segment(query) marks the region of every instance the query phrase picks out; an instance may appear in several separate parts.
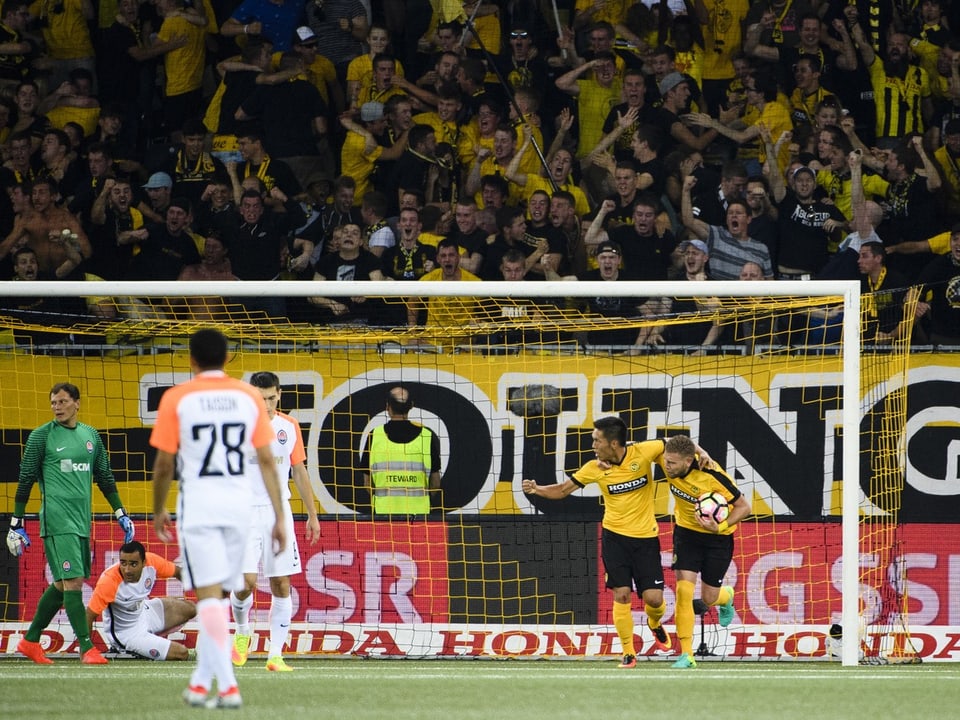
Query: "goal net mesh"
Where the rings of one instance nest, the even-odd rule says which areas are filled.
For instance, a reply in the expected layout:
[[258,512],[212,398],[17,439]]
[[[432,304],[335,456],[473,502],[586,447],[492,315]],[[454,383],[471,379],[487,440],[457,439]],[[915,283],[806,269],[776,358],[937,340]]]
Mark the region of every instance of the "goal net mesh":
[[[753,514],[737,528],[735,556],[725,581],[735,588],[736,619],[722,629],[712,608],[698,618],[693,640],[699,656],[726,660],[824,658],[837,655],[842,593],[840,581],[842,452],[860,453],[861,652],[865,661],[912,656],[897,507],[903,472],[907,347],[903,341],[862,347],[860,389],[844,389],[842,367],[846,348],[860,346],[841,336],[843,297],[685,296],[687,283],[672,284],[676,297],[651,297],[637,283],[595,298],[526,296],[521,282],[508,297],[484,298],[482,284],[464,283],[461,297],[338,297],[349,310],[340,316],[315,299],[287,298],[287,319],[279,320],[253,308],[250,299],[202,296],[64,298],[59,311],[21,297],[1,297],[0,358],[4,529],[12,511],[20,457],[29,431],[51,419],[47,395],[54,382],[71,381],[82,390],[80,420],[100,429],[122,497],[148,550],[176,559],[178,547],[161,543],[152,531],[149,435],[163,390],[190,377],[186,340],[198,327],[218,326],[232,341],[227,373],[243,379],[262,369],[278,373],[282,384],[281,410],[301,424],[322,531],[318,543],[305,539],[304,504],[291,487],[303,573],[292,578],[293,616],[289,653],[405,657],[608,657],[621,653],[600,558],[601,501],[587,489],[558,502],[523,495],[522,478],[556,484],[593,457],[591,434],[594,419],[615,413],[625,420],[633,442],[688,433],[730,473],[752,504]],[[426,517],[374,516],[361,469],[373,428],[383,423],[386,392],[398,383],[408,387],[415,404],[410,419],[431,428],[441,439],[442,481]],[[19,562],[4,553],[0,574],[3,651],[12,652],[49,580],[37,523],[40,493],[35,487],[26,512],[33,545]],[[98,574],[117,559],[122,534],[95,489],[90,592]],[[665,625],[673,631],[672,499],[665,483],[657,483],[656,505],[667,584]],[[260,576],[252,618],[256,632],[252,653],[264,652],[268,638],[269,580]],[[69,623],[61,612],[43,639],[52,652],[76,649]],[[636,648],[643,657],[657,657],[641,604],[634,598]],[[839,419],[845,403],[857,403],[863,416],[858,439],[843,439]],[[863,302],[863,327],[876,321],[876,303]],[[181,594],[178,581],[161,581],[155,594]],[[196,633],[189,624],[174,636],[192,644]],[[70,300],[80,308],[75,315],[64,310]]]

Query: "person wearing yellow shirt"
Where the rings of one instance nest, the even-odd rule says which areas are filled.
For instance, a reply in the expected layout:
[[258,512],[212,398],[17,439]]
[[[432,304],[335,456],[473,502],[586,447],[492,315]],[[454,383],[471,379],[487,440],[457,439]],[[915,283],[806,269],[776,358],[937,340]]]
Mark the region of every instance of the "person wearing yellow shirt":
[[904,136],[914,132],[923,133],[933,117],[934,106],[929,75],[921,66],[912,64],[909,58],[909,35],[893,32],[887,42],[886,58],[880,59],[872,48],[861,25],[856,23],[851,31],[851,35],[860,53],[864,65],[868,70],[873,88],[877,116],[876,121],[876,145],[883,149],[890,149],[899,144]]
[[458,152],[458,159],[462,162],[459,156],[459,147],[464,134],[463,129],[457,122],[457,118],[462,106],[460,94],[451,88],[443,88],[439,91],[436,110],[417,114],[412,117],[412,123],[428,125],[434,129],[438,143],[447,143]]
[[949,215],[954,218],[960,216],[960,119],[955,118],[948,121],[945,125],[943,135],[943,145],[934,152],[933,161],[944,180],[943,187],[944,202],[945,208]]
[[376,141],[374,137],[385,128],[386,122],[384,118],[382,104],[370,102],[360,108],[360,118],[364,132],[358,127],[348,127],[341,151],[341,161],[342,173],[353,178],[356,182],[355,205],[360,205],[364,196],[372,187],[370,179],[376,167],[376,162],[385,150]]
[[[704,113],[695,113],[687,116],[688,121],[692,124],[711,129],[741,144],[755,141],[760,138],[762,128],[767,128],[775,144],[779,139],[783,132],[792,131],[792,124],[789,109],[777,100],[778,92],[776,80],[768,73],[756,73],[753,77],[746,79],[744,83],[748,105],[756,109],[757,114],[750,124],[742,128],[734,128],[726,125]],[[761,175],[761,164],[766,160],[765,147],[761,145],[759,161],[745,161],[750,175]],[[781,172],[786,168],[789,157],[789,149],[784,142],[777,160]]]
[[165,127],[173,135],[177,133],[187,119],[201,114],[202,104],[201,86],[206,54],[206,30],[182,16],[183,0],[157,0],[157,10],[164,19],[157,35],[157,40],[162,43],[185,39],[184,45],[167,51],[164,55],[165,84],[163,110]]
[[462,47],[472,50],[479,51],[482,45],[491,56],[499,56],[501,49],[501,40],[502,32],[497,3],[478,0],[467,0],[463,5],[464,12],[469,16],[473,17],[472,27],[465,27],[460,40]]
[[[631,596],[634,588],[641,596],[647,621],[657,649],[669,650],[673,644],[661,621],[666,609],[658,524],[654,512],[653,463],[662,461],[666,443],[660,439],[627,444],[627,424],[618,416],[606,416],[594,420],[592,437],[595,459],[589,461],[569,477],[556,484],[542,485],[531,479],[522,480],[522,489],[527,495],[559,501],[589,485],[598,486],[603,502],[602,539],[602,555],[607,587],[613,594],[613,623],[623,648],[623,658],[619,668],[630,669],[637,666]],[[698,447],[702,457],[708,456]]]
[[[367,38],[368,52],[355,58],[348,64],[346,77],[347,83],[347,97],[350,108],[357,108],[365,102],[373,100],[385,103],[385,98],[375,97],[372,89],[376,82],[374,63],[378,55],[387,55],[389,51],[390,38],[389,33],[383,26],[372,25],[368,33]],[[390,76],[404,77],[404,69],[399,60],[393,59],[393,71]]]
[[524,143],[507,169],[506,176],[508,180],[522,188],[524,200],[529,203],[530,198],[537,190],[552,195],[557,189],[571,193],[575,200],[576,214],[581,217],[590,213],[590,207],[586,195],[582,189],[573,182],[571,174],[574,161],[573,155],[567,149],[551,147],[546,159],[549,177],[542,174],[526,173],[521,169],[519,160],[532,141],[530,132],[526,132]]
[[[409,327],[417,327],[420,310],[427,308],[426,325],[444,330],[444,342],[457,343],[461,338],[452,335],[452,331],[461,329],[472,320],[479,307],[475,298],[436,297],[421,299],[412,296],[407,306]],[[461,267],[461,256],[459,246],[455,240],[446,238],[438,243],[436,254],[436,268],[422,276],[418,281],[431,282],[435,281],[450,282],[481,282],[480,278]]]
[[354,108],[359,107],[368,102],[377,102],[385,104],[392,97],[397,95],[406,96],[405,91],[393,80],[397,77],[396,70],[398,61],[391,55],[383,53],[376,56],[373,61],[373,80],[371,84],[360,87],[358,93],[356,102],[350,100],[350,106]]
[[735,76],[733,58],[742,48],[742,25],[750,8],[750,0],[694,0],[694,14],[702,28],[704,43],[704,56],[702,69],[703,85],[701,89],[703,98],[702,107],[707,110],[714,111],[724,105],[727,86]]
[[481,194],[481,180],[488,176],[496,176],[504,178],[508,185],[508,193],[507,204],[516,205],[522,197],[522,190],[516,183],[510,182],[507,173],[511,163],[518,154],[516,147],[516,137],[513,128],[502,123],[495,131],[492,151],[483,146],[479,151],[464,184],[464,191],[468,194],[473,194],[479,208],[486,206]]
[[[615,56],[611,53],[600,53],[592,60],[566,73],[556,80],[556,87],[569,95],[577,98],[577,114],[580,126],[577,156],[582,157],[587,155],[603,136],[603,124],[611,109],[620,102],[622,83],[616,73]],[[593,77],[584,79],[582,76],[589,71],[593,71]]]
[[[733,557],[735,527],[751,513],[751,505],[730,476],[701,454],[698,459],[698,446],[686,435],[675,435],[666,440],[660,463],[666,475],[675,504],[673,540],[673,567],[676,577],[676,628],[682,656],[671,667],[678,669],[696,668],[692,644],[695,619],[693,604],[696,580],[700,578],[702,603],[718,609],[718,625],[728,627],[735,617],[733,587],[722,584]],[[726,518],[718,522],[714,517],[704,516],[698,511],[698,498],[709,492],[719,495],[726,501],[729,511]]]
[[100,112],[100,104],[93,94],[93,74],[85,68],[79,67],[71,71],[68,80],[42,101],[38,109],[38,113],[46,116],[52,126],[61,130],[70,122],[75,122],[83,128],[84,136],[89,137],[96,131]]
[[[291,49],[299,55],[303,63],[306,79],[316,86],[327,106],[331,108],[336,116],[340,114],[345,110],[345,103],[343,89],[337,80],[335,67],[329,59],[318,52],[319,46],[319,39],[309,26],[299,26],[296,31]],[[271,58],[271,69],[276,70],[283,52],[274,52]]]
[[627,11],[634,3],[629,0],[607,0],[601,3],[594,0],[576,0],[574,11],[573,27],[576,31],[590,24],[604,22],[614,25],[623,23],[626,17]]
[[47,0],[37,0],[30,7],[30,12],[34,19],[39,19],[51,71],[47,87],[57,88],[66,80],[70,71],[77,67],[83,67],[95,73],[95,53],[88,23],[95,19],[95,10],[92,0],[61,0],[54,2]]

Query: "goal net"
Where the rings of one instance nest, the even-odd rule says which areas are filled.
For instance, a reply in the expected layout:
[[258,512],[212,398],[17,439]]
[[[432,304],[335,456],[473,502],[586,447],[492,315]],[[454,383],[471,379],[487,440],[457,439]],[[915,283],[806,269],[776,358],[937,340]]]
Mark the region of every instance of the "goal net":
[[[857,283],[727,282],[317,283],[283,282],[283,318],[275,317],[277,283],[152,284],[148,283],[2,283],[0,291],[0,377],[2,381],[3,527],[12,512],[20,457],[29,431],[51,419],[47,394],[54,383],[69,380],[81,388],[81,420],[101,430],[122,497],[148,550],[176,559],[177,547],[160,542],[152,531],[149,435],[163,391],[190,377],[186,340],[198,327],[218,326],[232,341],[228,373],[243,378],[267,369],[282,379],[281,409],[301,425],[322,534],[317,544],[306,541],[303,502],[292,488],[303,573],[291,579],[294,617],[288,653],[385,657],[513,657],[604,658],[621,654],[600,558],[601,502],[589,489],[557,502],[523,495],[522,478],[556,484],[592,458],[591,423],[605,414],[623,417],[633,442],[687,433],[730,473],[752,504],[753,514],[736,531],[735,556],[725,581],[736,589],[734,624],[720,629],[713,608],[698,617],[693,641],[699,657],[723,660],[843,658],[844,663],[914,658],[898,505],[903,473],[907,342],[861,343],[861,330],[876,324],[878,303],[860,295]],[[362,469],[373,429],[385,422],[386,391],[401,383],[415,401],[410,417],[440,437],[443,479],[426,516],[374,516]],[[37,525],[40,489],[33,488],[26,523],[34,544],[19,561],[6,554],[0,566],[0,652],[11,653],[49,579]],[[90,592],[98,574],[117,559],[122,537],[105,501],[95,490]],[[667,583],[665,627],[673,631],[671,497],[665,483],[657,483],[656,503]],[[255,596],[253,653],[265,651],[268,638],[269,582],[261,576]],[[51,653],[76,649],[69,624],[62,612],[43,636]],[[639,600],[634,599],[638,655],[658,658]],[[180,583],[165,580],[154,594],[180,595]],[[913,317],[907,302],[897,302],[895,324]],[[196,630],[189,624],[175,636],[192,645]]]

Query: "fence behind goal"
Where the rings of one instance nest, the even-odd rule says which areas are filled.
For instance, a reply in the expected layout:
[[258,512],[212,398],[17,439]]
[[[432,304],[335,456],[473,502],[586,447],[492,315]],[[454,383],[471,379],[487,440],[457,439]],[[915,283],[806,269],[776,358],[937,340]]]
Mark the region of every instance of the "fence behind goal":
[[[364,283],[322,283],[325,297],[367,300],[366,323],[281,321],[249,308],[276,291],[276,283],[221,283],[208,286],[110,283],[3,284],[0,300],[20,309],[0,312],[0,361],[4,523],[12,510],[19,459],[28,432],[50,418],[46,393],[55,382],[69,380],[81,388],[81,420],[102,431],[121,494],[148,549],[175,560],[178,548],[160,543],[149,524],[151,451],[147,441],[163,390],[190,377],[186,343],[193,330],[215,324],[232,339],[229,373],[240,378],[268,369],[282,378],[282,409],[301,424],[323,532],[319,544],[309,545],[296,524],[305,573],[293,579],[292,653],[405,657],[605,657],[620,654],[599,552],[601,504],[588,490],[558,502],[524,496],[519,481],[558,482],[593,457],[590,436],[594,419],[614,413],[625,419],[633,441],[689,433],[733,476],[752,504],[753,514],[737,530],[735,558],[726,580],[736,588],[737,618],[722,630],[712,609],[699,619],[694,641],[700,655],[724,660],[822,658],[839,655],[841,629],[844,662],[913,658],[898,512],[902,482],[907,360],[906,342],[861,348],[859,327],[875,320],[875,303],[865,303],[862,319],[857,283]],[[386,391],[399,382],[409,388],[416,404],[410,418],[436,431],[442,443],[442,482],[427,517],[371,517],[371,499],[358,468],[373,428],[383,423]],[[40,542],[19,563],[6,556],[0,568],[1,652],[11,652],[48,581]],[[93,581],[116,558],[121,536],[102,497],[94,492]],[[24,311],[23,296],[61,292],[84,298],[88,314],[80,317]],[[665,483],[656,485],[664,567],[670,566],[672,500]],[[253,652],[265,650],[269,588],[262,577],[252,618],[259,625]],[[318,294],[318,283],[283,283],[290,307],[318,307],[301,299]],[[639,601],[634,601],[639,653],[656,657]],[[52,650],[68,650],[73,639],[63,617],[46,634]],[[27,509],[31,537],[38,538],[36,488]],[[673,629],[673,577],[668,568],[666,626]],[[179,583],[167,580],[157,593],[179,594]],[[702,334],[709,344],[669,342]],[[294,514],[305,512],[294,487]]]

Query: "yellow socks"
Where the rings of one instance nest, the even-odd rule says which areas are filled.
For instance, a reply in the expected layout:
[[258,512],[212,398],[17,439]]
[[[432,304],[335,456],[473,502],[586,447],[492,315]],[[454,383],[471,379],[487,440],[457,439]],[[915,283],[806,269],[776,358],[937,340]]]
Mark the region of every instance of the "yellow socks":
[[675,619],[677,635],[680,643],[681,653],[692,655],[693,634],[695,623],[695,614],[693,608],[694,593],[695,583],[688,581],[678,580],[676,584],[676,596]]
[[634,625],[630,603],[621,603],[613,602],[613,616],[614,626],[621,641],[624,654],[635,655],[633,636]]
[[648,620],[648,625],[652,628],[658,627],[661,623],[661,620],[665,613],[666,609],[666,604],[664,601],[660,606],[654,607],[645,603],[644,607]]
[[732,589],[726,586],[722,586],[720,590],[716,601],[712,606],[721,606],[725,605],[731,601],[732,597]]

